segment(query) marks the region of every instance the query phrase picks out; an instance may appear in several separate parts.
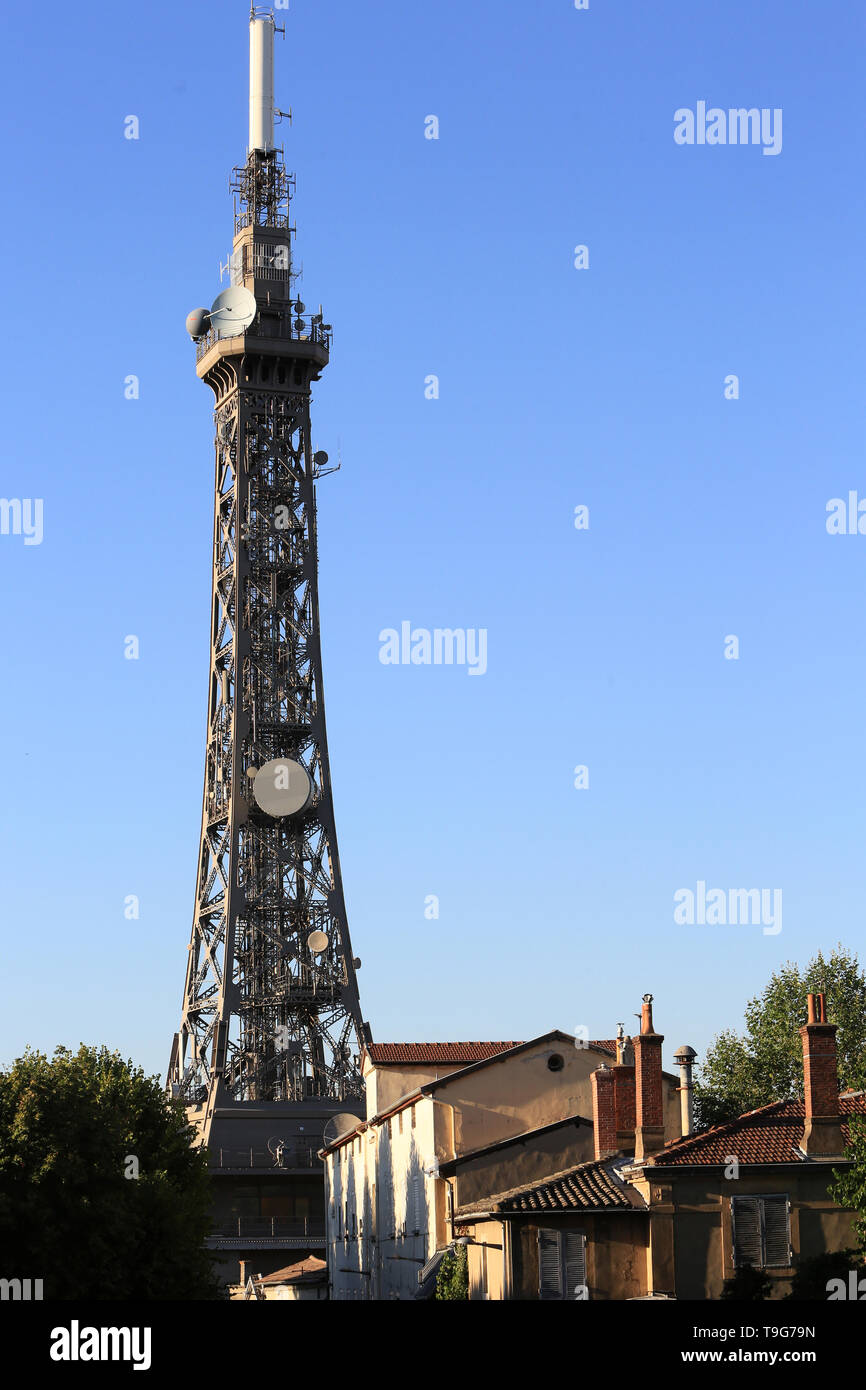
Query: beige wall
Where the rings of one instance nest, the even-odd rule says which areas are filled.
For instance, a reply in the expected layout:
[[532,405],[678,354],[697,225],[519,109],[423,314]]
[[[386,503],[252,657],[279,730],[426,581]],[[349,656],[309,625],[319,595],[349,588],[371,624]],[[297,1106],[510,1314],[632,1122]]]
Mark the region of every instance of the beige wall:
[[328,1263],[334,1300],[411,1299],[417,1295],[417,1271],[442,1243],[445,1221],[433,1169],[435,1108],[432,1099],[423,1099],[385,1122],[379,1123],[325,1157]]
[[[586,1266],[588,1295],[591,1301],[634,1298],[646,1293],[646,1249],[648,1234],[648,1218],[640,1213],[625,1212],[612,1214],[572,1213],[545,1221],[537,1216],[516,1217],[479,1223],[466,1232],[472,1237],[469,1247],[470,1298],[483,1299],[485,1244],[488,1297],[524,1301],[538,1300],[538,1226],[547,1224],[550,1228],[581,1231],[586,1237]],[[504,1246],[502,1251],[491,1248],[495,1243]]]
[[[794,1260],[847,1248],[853,1244],[853,1214],[839,1210],[826,1194],[832,1165],[812,1164],[793,1167],[769,1164],[764,1172],[757,1168],[741,1169],[739,1179],[725,1180],[718,1169],[653,1175],[648,1168],[649,1180],[634,1184],[651,1202],[651,1245],[648,1262],[648,1279],[654,1291],[672,1293],[680,1300],[719,1299],[725,1280],[735,1275],[732,1246],[731,1196],[786,1194],[790,1201],[790,1231]],[[774,1287],[772,1297],[781,1298],[789,1291],[794,1267],[771,1268],[766,1271]]]
[[366,1090],[366,1115],[369,1119],[388,1110],[400,1100],[429,1083],[444,1077],[460,1069],[456,1066],[442,1065],[407,1065],[395,1066],[390,1064],[374,1067],[366,1056],[363,1071]]
[[487,1222],[474,1228],[473,1241],[467,1248],[469,1284],[469,1299],[476,1300],[502,1301],[504,1297],[505,1282],[504,1255],[503,1247],[504,1233],[503,1223]]
[[[600,1052],[570,1044],[566,1039],[539,1043],[470,1072],[458,1075],[437,1090],[438,1098],[454,1107],[456,1152],[463,1153],[534,1128],[539,1128],[575,1113],[592,1119],[591,1073],[607,1060]],[[676,1079],[664,1078],[666,1140],[680,1137],[680,1110]],[[555,1054],[564,1060],[560,1071],[550,1071],[548,1061]],[[437,1154],[441,1162],[451,1156],[445,1151]]]
[[590,1125],[567,1125],[544,1134],[510,1144],[507,1148],[461,1162],[455,1180],[455,1205],[464,1208],[491,1196],[536,1181],[542,1180],[555,1173],[594,1158],[594,1131]]

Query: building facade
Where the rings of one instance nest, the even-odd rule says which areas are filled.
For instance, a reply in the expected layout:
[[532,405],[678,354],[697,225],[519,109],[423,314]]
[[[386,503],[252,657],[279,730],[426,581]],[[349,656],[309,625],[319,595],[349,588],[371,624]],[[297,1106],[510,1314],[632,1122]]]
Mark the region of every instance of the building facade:
[[[367,1118],[324,1149],[327,1247],[333,1299],[408,1299],[432,1296],[438,1262],[461,1234],[454,1220],[460,1200],[483,1189],[500,1191],[520,1178],[540,1178],[565,1165],[593,1157],[593,1072],[628,1051],[627,1041],[585,1042],[557,1030],[526,1043],[368,1044],[363,1063],[367,1092]],[[662,1140],[680,1136],[681,1111],[676,1077],[658,1071]],[[488,1260],[485,1297],[506,1297],[501,1261]]]

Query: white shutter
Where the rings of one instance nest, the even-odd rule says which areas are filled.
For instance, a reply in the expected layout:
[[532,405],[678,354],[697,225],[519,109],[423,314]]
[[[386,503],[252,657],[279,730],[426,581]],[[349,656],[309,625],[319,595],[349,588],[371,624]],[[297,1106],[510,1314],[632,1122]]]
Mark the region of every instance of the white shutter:
[[586,1296],[586,1260],[585,1255],[586,1237],[582,1232],[564,1231],[560,1234],[564,1247],[563,1253],[565,1298],[572,1300],[577,1299],[583,1300]]
[[563,1300],[562,1280],[562,1262],[560,1256],[559,1231],[538,1227],[539,1300]]

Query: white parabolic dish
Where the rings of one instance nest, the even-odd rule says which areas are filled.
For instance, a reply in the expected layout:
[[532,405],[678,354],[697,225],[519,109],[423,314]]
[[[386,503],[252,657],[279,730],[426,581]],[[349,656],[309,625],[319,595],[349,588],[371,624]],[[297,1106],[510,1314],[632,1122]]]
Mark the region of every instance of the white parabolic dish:
[[221,292],[215,299],[210,312],[210,321],[221,337],[231,337],[242,333],[252,322],[257,311],[256,299],[251,291],[242,286],[232,286]]
[[293,759],[281,758],[266,762],[256,774],[253,786],[253,794],[256,802],[263,811],[275,818],[295,814],[306,808],[312,796],[312,782],[304,767]]

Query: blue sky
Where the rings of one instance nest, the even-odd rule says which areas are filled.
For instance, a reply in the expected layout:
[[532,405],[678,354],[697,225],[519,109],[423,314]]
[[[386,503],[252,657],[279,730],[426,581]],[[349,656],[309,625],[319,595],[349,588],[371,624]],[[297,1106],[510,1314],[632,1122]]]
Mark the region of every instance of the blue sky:
[[[862,18],[855,7],[773,1],[706,5],[441,0],[438,5],[294,0],[277,52],[276,102],[295,111],[285,141],[307,305],[322,303],[335,331],[331,363],[315,391],[314,438],[343,468],[319,486],[321,600],[326,702],[340,853],[364,1010],[378,1039],[529,1037],[556,1026],[610,1037],[652,991],[659,1030],[702,1051],[780,964],[841,942],[863,951],[864,758],[862,600],[866,536],[828,536],[826,502],[866,488],[862,446],[863,312]],[[3,19],[5,165],[2,497],[44,500],[43,543],[0,535],[4,603],[1,1059],[33,1046],[105,1042],[162,1073],[179,1015],[194,892],[204,748],[212,495],[211,396],[196,378],[184,315],[216,294],[232,231],[228,176],[246,148],[247,9],[242,0],[155,4],[13,9]],[[381,665],[378,633],[407,619],[416,627],[486,628],[489,669]],[[708,105],[783,110],[783,150],[675,144],[674,111]],[[697,885],[783,890],[783,928],[675,924],[674,893]],[[126,635],[139,636],[140,660],[123,659]],[[127,115],[139,116],[140,140],[123,139]],[[128,894],[140,897],[140,920],[123,918]],[[589,269],[574,269],[575,245],[589,246]],[[139,376],[140,399],[124,399],[126,375]],[[577,505],[590,507],[589,530],[574,529]],[[589,767],[589,789],[574,789],[575,766]],[[727,375],[739,376],[739,400],[724,399]],[[428,375],[440,377],[439,400],[424,399]],[[439,117],[439,140],[424,139],[429,114]],[[724,659],[729,634],[739,637],[739,660]]]

